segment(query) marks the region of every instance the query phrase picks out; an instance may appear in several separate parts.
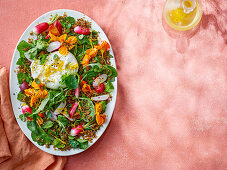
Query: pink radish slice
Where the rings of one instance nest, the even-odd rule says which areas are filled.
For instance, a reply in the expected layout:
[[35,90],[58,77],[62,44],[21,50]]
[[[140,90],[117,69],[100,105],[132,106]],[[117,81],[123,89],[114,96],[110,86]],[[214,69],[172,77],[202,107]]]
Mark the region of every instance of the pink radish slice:
[[91,33],[89,28],[84,28],[80,26],[78,26],[74,28],[74,32],[76,32],[78,34],[89,35]]
[[94,80],[93,82],[93,86],[94,88],[98,87],[101,83],[105,82],[107,78],[107,75],[105,74],[103,74],[101,75]]
[[76,101],[72,106],[69,112],[70,119],[71,118],[72,118],[77,108],[78,104]]
[[76,126],[76,127],[71,129],[70,134],[71,132],[71,136],[75,136],[80,134],[79,133],[83,131],[84,127],[83,129],[83,125],[80,125]]
[[24,90],[29,88],[29,84],[26,82],[24,82],[19,86],[21,91],[24,92]]
[[57,120],[57,116],[52,113],[52,117],[50,118],[52,121],[56,121]]
[[22,113],[25,114],[26,112],[31,113],[32,113],[32,111],[31,107],[30,107],[27,105],[26,105],[22,107]]
[[64,102],[60,103],[60,104],[57,108],[53,113],[53,115],[59,115],[61,113],[59,111],[66,106],[66,102]]
[[37,25],[33,28],[33,32],[37,35],[45,31],[49,28],[49,24],[46,22],[42,23],[41,23]]
[[53,41],[55,42],[50,43],[47,49],[48,52],[51,52],[57,50],[61,47],[61,43],[58,41]]
[[79,87],[79,85],[75,90],[75,97],[78,98],[79,96],[79,90],[80,92]]
[[108,99],[109,97],[109,95],[99,95],[101,96],[91,97],[91,100],[96,101],[103,101]]

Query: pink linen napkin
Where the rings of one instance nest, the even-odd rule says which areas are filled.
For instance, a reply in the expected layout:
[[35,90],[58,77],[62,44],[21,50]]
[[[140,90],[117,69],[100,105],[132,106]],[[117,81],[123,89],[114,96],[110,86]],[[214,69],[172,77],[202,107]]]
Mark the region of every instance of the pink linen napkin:
[[29,141],[20,129],[15,119],[12,108],[9,96],[8,82],[7,73],[5,68],[0,66],[0,169],[3,170],[38,170],[45,169],[54,170],[63,169],[66,162],[67,157],[59,157],[48,154],[39,149]]

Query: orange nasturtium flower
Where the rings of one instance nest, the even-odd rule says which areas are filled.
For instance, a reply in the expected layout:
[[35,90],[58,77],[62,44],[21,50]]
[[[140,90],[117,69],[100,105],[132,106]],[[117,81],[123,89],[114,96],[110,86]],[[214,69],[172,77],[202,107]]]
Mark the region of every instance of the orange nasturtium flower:
[[34,80],[31,85],[32,87],[33,88],[25,89],[24,91],[25,95],[29,97],[30,97],[30,105],[32,108],[35,104],[36,105],[39,100],[39,99],[43,99],[47,97],[48,96],[48,92],[49,91],[45,90],[42,89],[43,85],[41,82],[38,84],[34,81],[36,80]]
[[84,66],[88,65],[90,61],[90,59],[96,56],[98,52],[97,48],[93,48],[86,50],[86,52],[85,57],[84,55],[82,62],[80,63]]
[[100,114],[102,110],[101,103],[100,102],[95,104],[95,109],[96,121],[98,125],[102,125],[105,121],[106,115],[102,114]]
[[58,41],[62,43],[62,45],[59,50],[59,53],[63,55],[67,55],[68,54],[68,50],[70,50],[76,45],[74,45],[77,41],[77,40],[76,36],[71,36],[67,38],[67,34],[64,34],[60,36],[57,36],[57,34],[53,34],[53,31],[52,30],[55,30],[55,32],[57,28],[56,27],[51,30],[49,32],[50,36],[50,40],[51,42]]

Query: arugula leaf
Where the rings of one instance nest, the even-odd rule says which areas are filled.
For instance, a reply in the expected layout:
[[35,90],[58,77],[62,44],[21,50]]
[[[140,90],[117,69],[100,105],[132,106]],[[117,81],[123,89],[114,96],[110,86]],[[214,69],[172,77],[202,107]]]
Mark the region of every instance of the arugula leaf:
[[54,122],[50,120],[47,121],[43,123],[43,127],[44,129],[48,129],[52,127],[54,124]]
[[87,101],[85,105],[85,107],[90,108],[88,110],[90,111],[89,115],[84,116],[83,120],[87,122],[89,122],[90,118],[91,119],[93,120],[95,117],[95,108],[93,103],[91,99],[87,98],[81,98],[79,99],[86,100]]
[[111,93],[114,89],[114,87],[111,81],[109,80],[108,79],[106,86],[105,91]]
[[65,147],[65,145],[58,139],[56,139],[53,141],[53,145],[60,149]]
[[20,91],[17,96],[17,99],[22,102],[25,102],[27,96],[23,93]]
[[78,86],[77,79],[74,75],[70,75],[64,78],[66,79],[63,81],[65,81],[65,85],[70,89],[76,89]]
[[78,147],[80,143],[76,140],[71,140],[73,139],[69,140],[69,145],[70,143],[71,148],[77,148]]
[[26,120],[26,118],[24,114],[20,114],[19,117],[21,121],[25,122]]
[[68,119],[61,115],[58,115],[58,121],[59,121],[65,126],[67,126],[68,122],[69,123]]
[[18,83],[21,84],[23,83],[23,81],[29,82],[28,83],[32,81],[32,77],[28,74],[21,72],[23,73],[18,73],[17,75]]
[[107,75],[111,78],[117,77],[118,74],[117,73],[116,69],[113,67],[109,65],[105,65],[103,66],[105,70],[106,68]]
[[32,47],[32,45],[23,40],[18,44],[17,49],[19,52],[21,57],[25,57],[24,54],[27,50],[27,49]]

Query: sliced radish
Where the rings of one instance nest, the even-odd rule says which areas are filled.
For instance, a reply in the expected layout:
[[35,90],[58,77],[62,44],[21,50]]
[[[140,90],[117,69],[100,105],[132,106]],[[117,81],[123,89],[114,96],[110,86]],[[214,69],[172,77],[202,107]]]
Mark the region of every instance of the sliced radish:
[[60,104],[57,108],[53,113],[55,115],[59,115],[61,113],[59,111],[66,106],[66,102],[64,102],[60,103]]
[[53,26],[57,28],[61,36],[62,32],[62,26],[59,20],[56,20],[53,24]]
[[75,90],[75,97],[78,98],[79,96],[79,90],[80,92],[79,87],[79,85]]
[[105,85],[103,83],[99,85],[100,86],[95,87],[95,91],[98,93],[101,93],[105,91]]
[[105,74],[103,74],[101,75],[94,80],[93,82],[93,86],[94,88],[98,87],[101,83],[105,82],[107,78],[107,75]]
[[74,28],[74,32],[76,32],[78,34],[89,35],[91,33],[89,28],[84,28],[80,26],[78,26]]
[[29,84],[27,82],[23,82],[19,87],[22,92],[24,92],[24,90],[29,88]]
[[71,118],[72,118],[77,108],[78,104],[76,101],[72,106],[69,112],[70,119]]
[[27,105],[26,105],[22,107],[22,113],[25,114],[26,112],[31,113],[32,113],[32,111],[31,107],[30,107]]
[[91,97],[91,100],[96,101],[101,101],[108,100],[109,96],[110,95],[99,95],[101,96]]
[[45,31],[49,28],[49,24],[46,22],[42,23],[41,23],[37,25],[33,28],[33,32],[37,35]]
[[84,127],[83,129],[83,125],[79,125],[74,128],[72,128],[70,132],[71,136],[75,136],[80,134],[79,133],[83,131]]
[[57,120],[57,116],[52,113],[52,117],[50,118],[52,121],[56,121]]
[[47,50],[49,52],[51,52],[57,50],[61,47],[61,43],[58,41],[53,41],[55,42],[51,42],[48,47]]

